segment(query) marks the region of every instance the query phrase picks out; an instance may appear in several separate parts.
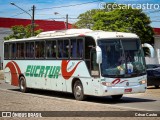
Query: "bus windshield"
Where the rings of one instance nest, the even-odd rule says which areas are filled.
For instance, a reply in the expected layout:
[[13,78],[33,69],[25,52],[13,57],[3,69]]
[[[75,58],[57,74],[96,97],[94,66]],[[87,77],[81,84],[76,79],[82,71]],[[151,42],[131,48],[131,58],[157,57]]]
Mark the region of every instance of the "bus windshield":
[[146,74],[146,68],[143,51],[142,52],[141,44],[139,39],[111,39],[100,39],[102,40],[98,40],[98,44],[102,51],[102,59],[101,70],[102,76],[107,77],[127,77],[138,76],[144,74]]

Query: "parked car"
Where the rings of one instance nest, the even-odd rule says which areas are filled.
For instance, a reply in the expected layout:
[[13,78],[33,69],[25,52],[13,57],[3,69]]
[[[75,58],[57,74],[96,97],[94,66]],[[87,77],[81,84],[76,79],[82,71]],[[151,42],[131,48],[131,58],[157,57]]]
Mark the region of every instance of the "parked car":
[[158,64],[148,64],[147,67],[147,86],[155,86],[155,88],[159,88],[160,84],[160,65]]

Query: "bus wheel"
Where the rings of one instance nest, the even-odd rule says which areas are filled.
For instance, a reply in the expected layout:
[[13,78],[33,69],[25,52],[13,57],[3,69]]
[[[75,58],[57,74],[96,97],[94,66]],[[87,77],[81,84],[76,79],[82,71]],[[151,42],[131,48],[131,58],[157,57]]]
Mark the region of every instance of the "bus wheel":
[[75,99],[81,101],[85,99],[85,97],[82,84],[79,80],[74,83],[74,87],[73,91]]
[[28,89],[26,85],[26,81],[24,77],[22,75],[19,80],[19,84],[20,90],[21,92],[26,93]]
[[123,95],[112,95],[112,99],[115,100],[120,100],[121,99]]

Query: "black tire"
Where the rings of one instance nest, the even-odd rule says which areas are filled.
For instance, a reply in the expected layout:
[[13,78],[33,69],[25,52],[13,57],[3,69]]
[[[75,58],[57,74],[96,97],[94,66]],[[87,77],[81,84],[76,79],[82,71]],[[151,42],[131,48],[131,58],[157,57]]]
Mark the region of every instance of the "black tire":
[[156,86],[154,87],[158,89],[159,87],[159,85],[154,85]]
[[29,90],[28,89],[26,85],[26,81],[24,77],[22,75],[19,80],[19,84],[20,90],[21,92],[25,93]]
[[115,100],[120,100],[121,99],[123,95],[112,95],[112,99]]
[[75,99],[81,101],[85,99],[86,97],[84,94],[82,83],[78,80],[74,83],[73,91]]

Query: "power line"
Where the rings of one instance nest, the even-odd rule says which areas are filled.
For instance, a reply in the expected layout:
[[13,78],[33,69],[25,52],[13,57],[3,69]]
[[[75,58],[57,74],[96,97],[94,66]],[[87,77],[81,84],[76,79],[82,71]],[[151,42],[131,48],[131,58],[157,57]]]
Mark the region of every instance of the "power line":
[[82,5],[87,4],[93,3],[101,1],[102,0],[98,0],[94,1],[82,3],[69,5],[59,6],[57,6],[48,8],[36,9],[37,10],[43,10],[50,9],[57,8],[70,7]]
[[[57,6],[48,8],[36,9],[37,10],[41,10],[52,9],[57,8],[70,7],[82,5],[87,4],[93,3],[101,1],[102,0],[98,0],[94,1],[82,3],[69,5],[59,6]],[[26,12],[20,12],[22,13],[18,13],[10,17],[15,17],[25,13]],[[32,10],[27,10],[30,11]]]
[[160,22],[160,20],[155,21],[157,20],[153,21],[150,22]]
[[153,10],[155,11],[151,11],[146,14],[148,14],[160,12],[160,10]]
[[53,15],[53,13],[45,14],[47,13],[43,14],[35,14],[39,16],[49,15]]
[[[20,12],[22,13],[18,13],[16,14],[9,17],[15,17],[25,13],[26,12]],[[32,10],[27,10],[30,12]]]
[[154,18],[158,18],[156,17],[160,18],[160,16],[153,16]]
[[159,21],[160,19],[153,19],[155,20],[151,20],[154,21]]
[[10,16],[11,17],[15,17],[25,13],[26,12],[20,12],[22,13],[18,13],[14,15]]
[[79,18],[67,18],[70,19],[81,19]]
[[61,17],[59,18],[48,18],[51,19],[65,19],[65,17]]

